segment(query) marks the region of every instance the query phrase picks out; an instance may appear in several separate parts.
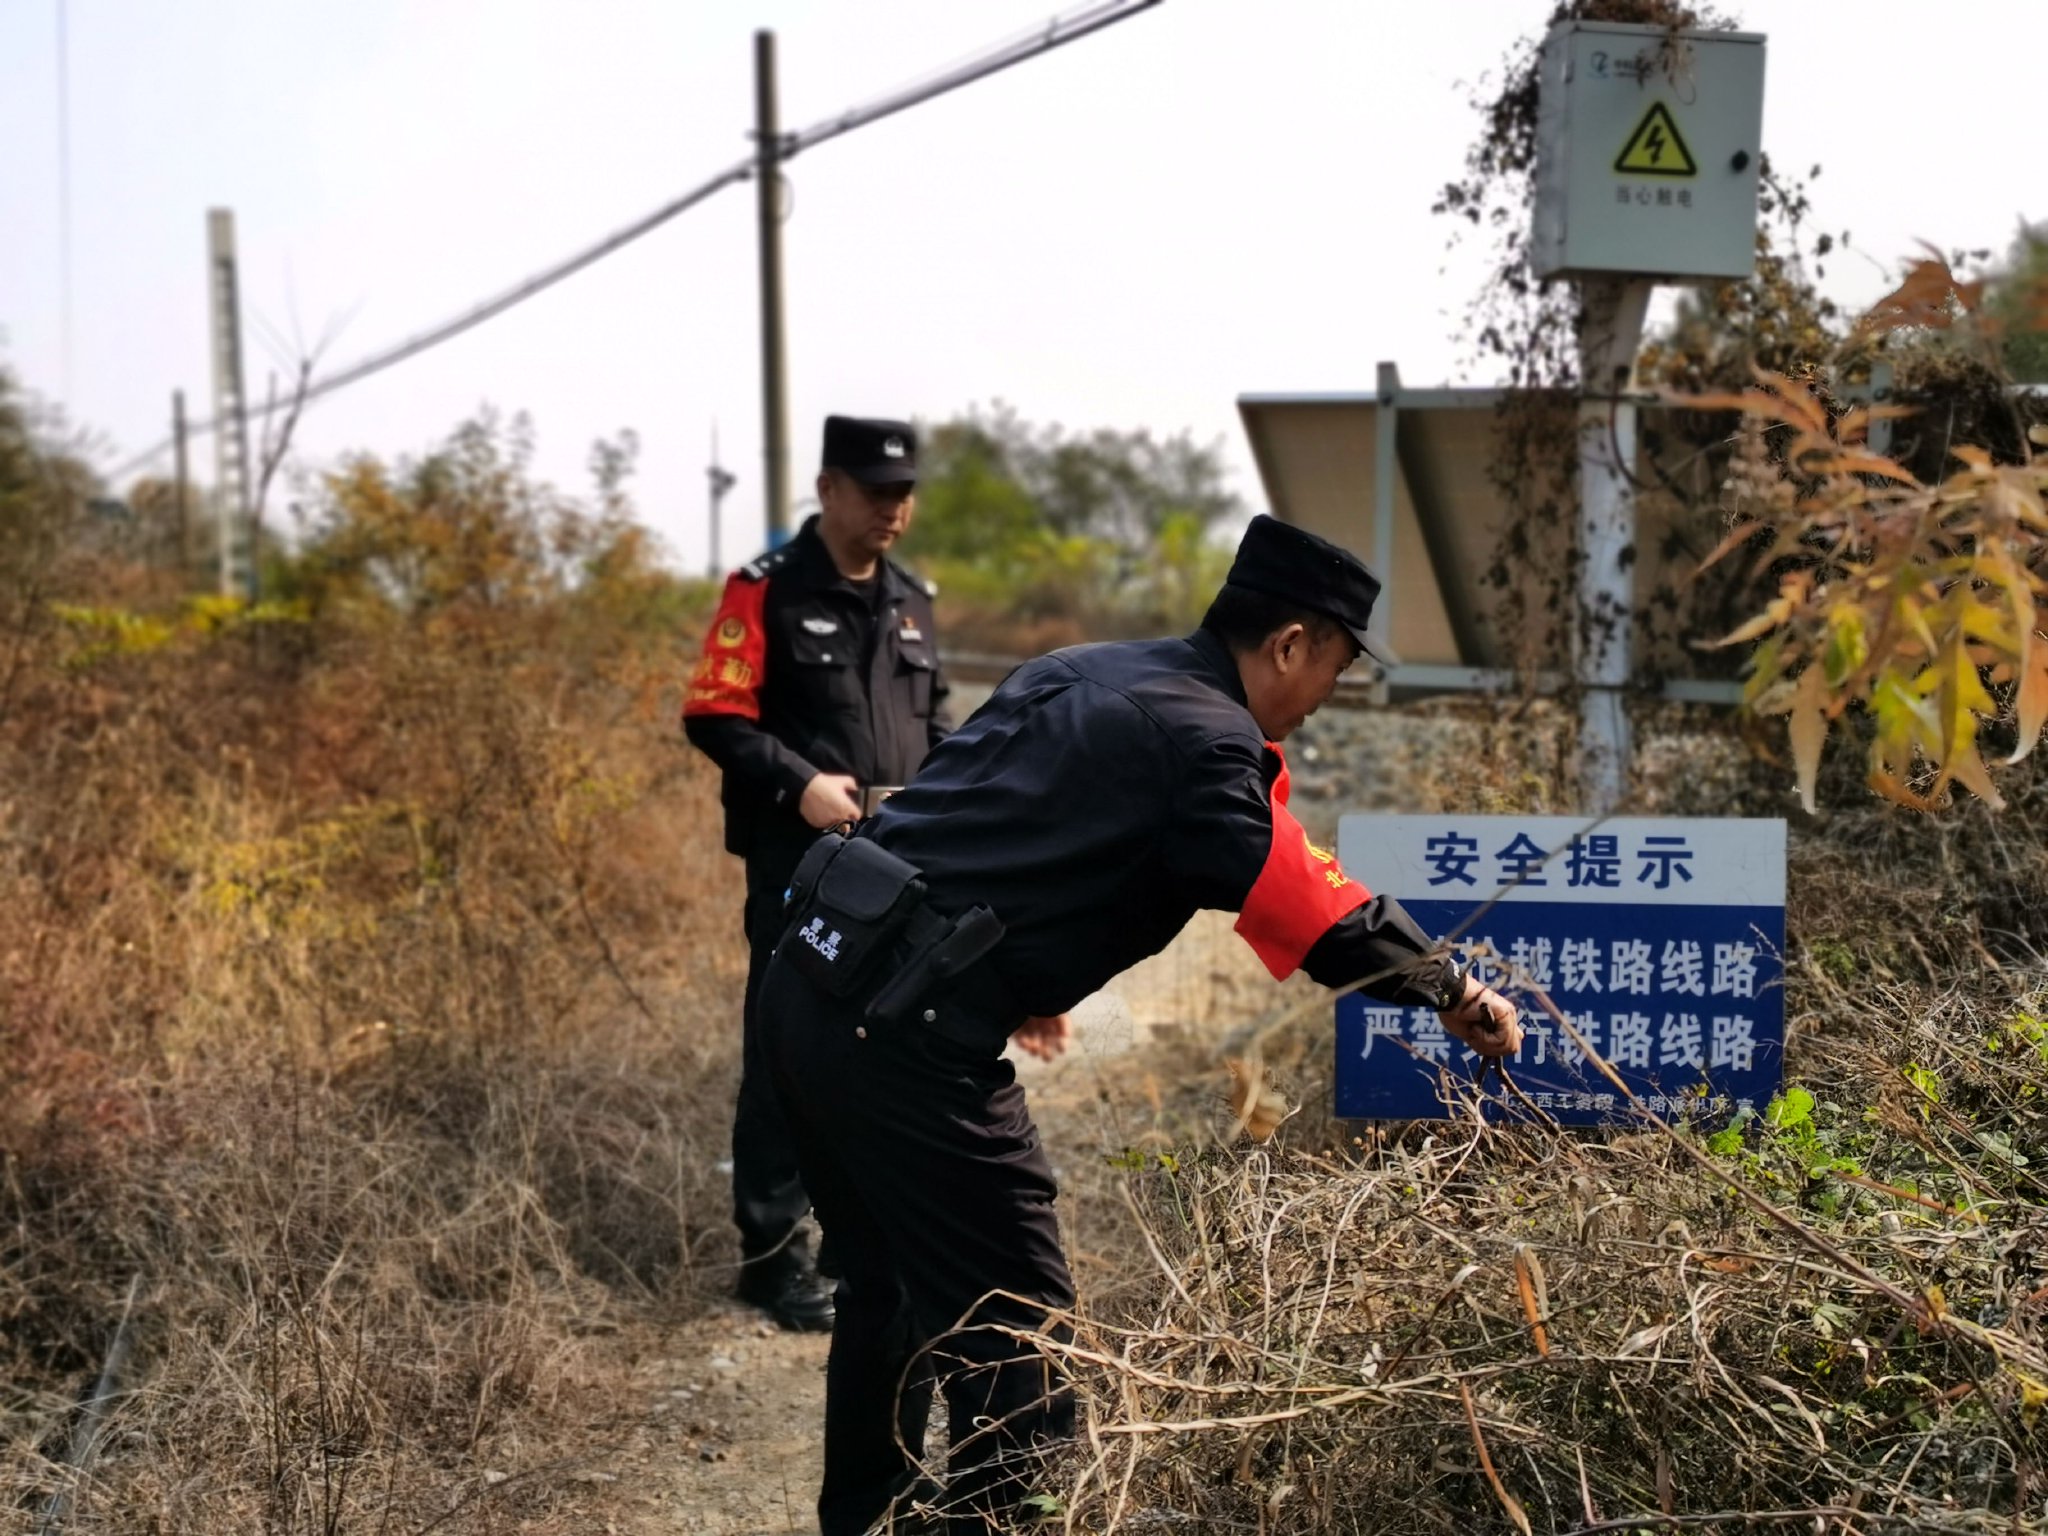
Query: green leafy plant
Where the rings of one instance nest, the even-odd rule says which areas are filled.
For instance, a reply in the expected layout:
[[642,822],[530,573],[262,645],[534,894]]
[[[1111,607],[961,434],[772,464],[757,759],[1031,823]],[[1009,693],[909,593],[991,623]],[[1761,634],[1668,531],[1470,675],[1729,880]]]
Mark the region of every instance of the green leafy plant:
[[1940,1078],[1934,1071],[1916,1064],[1909,1064],[1902,1069],[1902,1074],[1906,1080],[1916,1091],[1918,1096],[1915,1106],[1923,1120],[1930,1117],[1934,1107],[1940,1103],[1942,1095]]

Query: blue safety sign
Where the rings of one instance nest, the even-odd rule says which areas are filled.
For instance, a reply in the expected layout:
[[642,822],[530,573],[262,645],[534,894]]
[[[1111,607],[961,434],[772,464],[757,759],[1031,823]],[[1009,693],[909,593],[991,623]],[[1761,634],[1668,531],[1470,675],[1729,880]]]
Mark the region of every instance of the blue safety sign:
[[[1454,939],[1481,978],[1522,1008],[1525,1043],[1505,1065],[1514,1091],[1489,1086],[1480,1101],[1491,1118],[1528,1115],[1531,1106],[1566,1124],[1617,1123],[1643,1111],[1669,1118],[1723,1119],[1743,1107],[1762,1109],[1782,1076],[1785,823],[1780,819],[1351,816],[1339,821],[1339,861],[1370,891],[1395,897],[1425,931]],[[1481,1059],[1448,1034],[1435,1010],[1385,1004],[1353,992],[1337,1002],[1335,1109],[1338,1116],[1379,1119],[1442,1118],[1466,1111]],[[1638,1099],[1633,1106],[1587,1058],[1587,1047],[1605,1059]],[[1536,1000],[1540,991],[1573,1026],[1568,1031]]]

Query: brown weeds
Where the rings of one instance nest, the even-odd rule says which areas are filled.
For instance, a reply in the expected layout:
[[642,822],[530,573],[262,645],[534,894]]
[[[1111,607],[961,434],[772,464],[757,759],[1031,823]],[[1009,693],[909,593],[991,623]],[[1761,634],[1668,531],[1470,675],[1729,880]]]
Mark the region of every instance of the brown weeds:
[[[1818,1532],[2043,1532],[2048,1520],[2048,1000],[2035,950],[2045,868],[2039,821],[1966,816],[1944,824],[1859,809],[1795,838],[1788,1003],[1792,1042],[1786,1105],[1724,1137],[1653,1126],[1589,1134],[1478,1119],[1374,1129],[1326,1119],[1327,1009],[1315,1002],[1263,1032],[1267,1079],[1289,1082],[1305,1107],[1269,1146],[1245,1145],[1220,1107],[1180,1094],[1129,1135],[1135,1148],[1076,1190],[1080,1225],[1138,1218],[1150,1274],[1096,1272],[1073,1345],[1041,1344],[1081,1388],[1085,1432],[1059,1495],[1068,1530],[1567,1531],[1799,1527]],[[1187,1060],[1181,1070],[1213,1088],[1220,1074]]]
[[[528,1468],[560,1457],[533,1439],[558,1425],[572,1447],[602,1428],[585,1340],[616,1325],[622,1298],[677,1316],[722,1282],[728,1242],[721,1175],[736,1045],[728,1008],[744,965],[715,829],[715,780],[675,739],[667,659],[689,636],[639,635],[622,623],[579,624],[572,599],[542,594],[502,610],[464,599],[402,617],[334,594],[267,613],[158,601],[151,628],[78,618],[37,634],[0,727],[0,1410],[0,1529],[316,1532],[486,1530],[549,1505],[554,1479],[481,1479],[491,1453]],[[75,1436],[133,1290],[129,1359],[95,1433]]]

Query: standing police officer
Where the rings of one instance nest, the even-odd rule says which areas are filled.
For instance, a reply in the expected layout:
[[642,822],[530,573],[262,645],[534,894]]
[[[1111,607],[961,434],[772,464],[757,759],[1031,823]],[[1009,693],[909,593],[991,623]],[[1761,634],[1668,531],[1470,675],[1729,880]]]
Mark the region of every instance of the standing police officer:
[[[1288,771],[1279,743],[1326,700],[1361,647],[1379,583],[1352,555],[1306,532],[1261,516],[1250,527],[1201,629],[1185,639],[1078,646],[1023,665],[852,840],[821,839],[795,875],[791,922],[764,980],[760,1025],[818,1216],[844,1267],[827,1384],[825,1472],[819,1507],[823,1536],[851,1536],[912,1501],[942,1511],[949,1529],[986,1531],[1027,1492],[1044,1447],[1071,1434],[1072,1402],[1019,1334],[1061,1336],[1074,1293],[1059,1242],[1051,1170],[1003,1049],[1008,1041],[1048,1058],[1067,1044],[1067,1008],[1167,943],[1200,907],[1239,912],[1237,928],[1277,979],[1303,969],[1317,982],[1441,1012],[1447,1031],[1487,1056],[1513,1054],[1521,1037],[1513,1006],[1470,977],[1389,898],[1372,896],[1308,839],[1288,809]],[[944,1380],[950,1420],[949,1480],[943,1492],[917,1475],[935,1374]]]
[[761,979],[781,924],[784,894],[799,858],[821,829],[862,816],[864,799],[907,782],[930,748],[950,730],[928,588],[887,556],[912,521],[917,468],[915,432],[906,422],[827,417],[817,493],[821,510],[788,542],[730,576],[682,709],[687,738],[722,769],[726,848],[746,861],[744,927],[752,953],[743,1005],[743,1070],[733,1130],[734,1210],[743,1250],[739,1294],[791,1330],[822,1331],[832,1326],[833,1298],[818,1276],[799,1224],[809,1206],[790,1138],[762,1053],[756,1012]]

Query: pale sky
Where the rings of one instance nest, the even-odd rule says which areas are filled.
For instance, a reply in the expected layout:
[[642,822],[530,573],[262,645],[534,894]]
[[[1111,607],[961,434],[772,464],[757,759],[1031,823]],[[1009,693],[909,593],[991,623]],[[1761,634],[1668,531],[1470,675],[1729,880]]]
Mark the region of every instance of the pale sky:
[[[338,332],[330,367],[437,323],[664,202],[747,152],[753,28],[779,32],[784,126],[806,125],[1048,19],[1054,0],[0,0],[0,360],[110,443],[107,465],[163,438],[176,386],[195,416],[210,414],[204,213],[230,205],[238,219],[250,394],[277,363],[263,336]],[[1378,360],[1397,361],[1408,383],[1469,382],[1458,325],[1481,269],[1475,255],[1446,261],[1447,224],[1427,210],[1476,133],[1469,88],[1549,12],[1548,0],[1170,0],[1131,21],[798,157],[786,241],[794,483],[807,488],[827,411],[940,418],[1000,397],[1031,420],[1221,437],[1242,495],[1262,501],[1233,405],[1244,391],[1370,389]],[[581,492],[590,440],[630,425],[642,435],[640,510],[686,569],[706,560],[705,464],[713,421],[739,485],[726,504],[727,564],[762,545],[754,203],[744,184],[484,328],[312,407],[300,433],[301,460],[315,465],[357,448],[391,457],[425,450],[485,403],[533,415],[544,475]],[[2036,163],[2047,8],[2037,0],[1738,1],[1723,7],[1769,38],[1764,147],[1787,168],[1822,163],[1816,217],[1860,249],[1830,263],[1827,287],[1849,303],[1873,298],[1916,239],[2004,249],[2021,217],[2048,214]],[[57,14],[68,3],[73,316],[68,385],[60,299]],[[194,472],[211,478],[211,443],[198,443]]]

